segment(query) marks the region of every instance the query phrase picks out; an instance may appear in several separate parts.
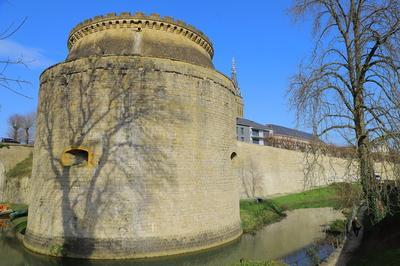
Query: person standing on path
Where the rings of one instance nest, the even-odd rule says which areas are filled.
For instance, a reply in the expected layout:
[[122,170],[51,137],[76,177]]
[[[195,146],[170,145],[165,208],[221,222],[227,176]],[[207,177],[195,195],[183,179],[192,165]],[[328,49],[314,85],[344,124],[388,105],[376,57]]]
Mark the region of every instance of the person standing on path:
[[357,239],[360,229],[361,229],[361,225],[360,222],[359,222],[357,217],[355,217],[352,222],[352,229],[355,236]]

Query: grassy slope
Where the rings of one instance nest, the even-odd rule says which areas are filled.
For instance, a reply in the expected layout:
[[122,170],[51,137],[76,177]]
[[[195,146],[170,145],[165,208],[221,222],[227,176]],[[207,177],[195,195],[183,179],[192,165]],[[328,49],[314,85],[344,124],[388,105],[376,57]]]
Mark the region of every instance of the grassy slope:
[[266,200],[260,203],[257,203],[253,200],[242,200],[240,203],[240,213],[242,224],[242,228],[244,233],[248,233],[253,232],[259,229],[265,225],[275,222],[285,217],[284,210],[275,204],[270,200]]
[[242,228],[245,233],[249,233],[254,232],[265,225],[278,221],[285,216],[284,210],[292,210],[302,208],[312,208],[327,207],[340,208],[342,204],[341,198],[339,193],[340,185],[334,184],[329,186],[315,189],[309,191],[278,197],[258,203],[253,200],[242,200],[240,203],[240,212],[242,223]]
[[6,173],[6,176],[10,178],[16,178],[21,177],[28,176],[31,174],[32,168],[32,161],[33,157],[32,152],[27,158],[20,162],[15,165],[14,168],[13,168]]
[[340,208],[340,199],[337,193],[337,189],[335,185],[332,185],[327,187],[319,188],[304,192],[293,194],[288,195],[275,198],[272,200],[278,205],[285,209],[290,210],[298,209],[303,208],[314,208],[329,207]]

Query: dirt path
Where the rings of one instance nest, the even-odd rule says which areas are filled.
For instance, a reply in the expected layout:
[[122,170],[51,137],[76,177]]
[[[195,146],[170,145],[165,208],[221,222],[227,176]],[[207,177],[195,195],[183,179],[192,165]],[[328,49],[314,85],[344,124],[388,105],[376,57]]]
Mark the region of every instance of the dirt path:
[[[364,226],[363,226],[360,231],[358,237],[354,237],[356,236],[351,231],[349,234],[347,240],[344,245],[338,259],[336,263],[336,265],[340,266],[344,266],[347,265],[353,254],[357,249],[360,245],[364,234]],[[361,224],[363,224],[365,215],[366,208],[364,207],[363,206],[357,216]]]

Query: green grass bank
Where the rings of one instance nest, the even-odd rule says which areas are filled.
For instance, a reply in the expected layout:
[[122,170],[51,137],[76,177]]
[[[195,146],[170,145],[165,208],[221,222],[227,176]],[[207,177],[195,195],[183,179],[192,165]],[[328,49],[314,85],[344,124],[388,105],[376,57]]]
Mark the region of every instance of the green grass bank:
[[350,207],[353,203],[360,196],[361,190],[359,185],[355,184],[340,183],[336,183],[325,187],[318,188],[303,192],[281,196],[269,199],[264,199],[260,202],[253,200],[241,200],[240,205],[240,211],[242,226],[244,233],[253,233],[264,226],[278,221],[286,216],[285,211],[303,208],[314,208],[331,207],[336,209],[340,209]]
[[18,163],[10,170],[6,173],[6,176],[10,178],[17,178],[26,176],[30,176],[32,169],[33,154],[31,153],[27,158],[22,161]]

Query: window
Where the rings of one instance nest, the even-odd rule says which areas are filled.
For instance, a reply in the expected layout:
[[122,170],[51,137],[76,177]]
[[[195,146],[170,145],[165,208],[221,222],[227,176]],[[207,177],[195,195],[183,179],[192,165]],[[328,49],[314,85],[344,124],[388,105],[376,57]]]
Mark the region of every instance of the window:
[[260,140],[259,142],[259,139],[253,139],[253,143],[255,144],[259,144]]
[[89,162],[89,152],[87,149],[79,148],[72,148],[67,150],[62,154],[61,158],[61,162],[64,167],[69,167],[78,165],[82,166],[86,166],[90,165]]
[[242,127],[240,128],[241,132],[241,135],[244,135],[244,128]]
[[253,129],[252,132],[252,136],[259,136],[259,130],[257,130]]
[[243,141],[245,140],[243,136],[241,137],[241,141],[245,142]]

